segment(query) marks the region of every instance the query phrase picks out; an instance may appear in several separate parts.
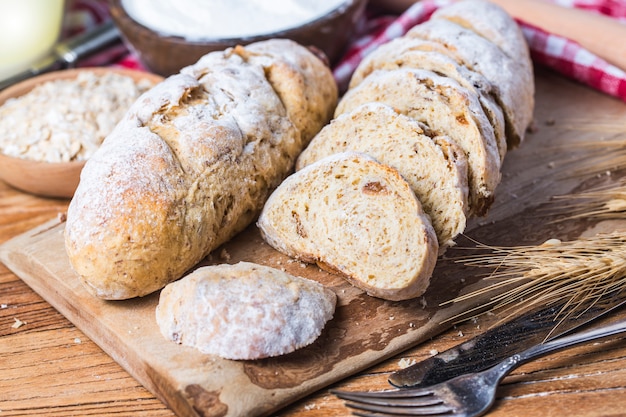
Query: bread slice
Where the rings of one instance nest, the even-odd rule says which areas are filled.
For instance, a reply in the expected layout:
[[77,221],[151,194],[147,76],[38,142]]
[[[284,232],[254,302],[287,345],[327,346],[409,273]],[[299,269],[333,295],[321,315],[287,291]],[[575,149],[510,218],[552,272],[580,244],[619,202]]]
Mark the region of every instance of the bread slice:
[[341,114],[328,125],[323,128],[298,158],[296,166],[297,171],[329,155],[347,151],[354,151],[366,153],[379,161],[397,170],[409,184],[431,220],[438,240],[440,255],[448,247],[454,245],[454,238],[465,230],[468,211],[467,157],[464,151],[452,140],[444,136],[435,136],[426,130],[424,125],[404,115],[399,114],[390,106],[380,103],[368,103],[358,107],[349,113]]
[[193,347],[204,353],[216,355],[227,359],[248,360],[282,355],[311,344],[318,338],[327,322],[332,319],[336,304],[336,294],[318,282],[295,276],[270,267],[246,262],[233,265],[221,265],[201,267],[180,280],[167,285],[161,292],[156,312],[156,321],[163,336],[180,344]]
[[401,37],[382,45],[366,56],[356,69],[351,79],[350,88],[354,88],[372,72],[379,69],[390,70],[401,68],[409,68],[429,70],[439,75],[453,79],[466,89],[475,93],[479,100],[485,114],[488,118],[493,128],[497,143],[501,161],[503,161],[506,154],[508,145],[505,130],[505,122],[503,112],[493,96],[494,88],[484,76],[460,64],[454,59],[438,50],[430,50],[429,46],[424,44],[427,42],[420,39]]
[[276,249],[292,257],[306,262],[317,263],[320,267],[343,276],[350,282],[372,296],[390,300],[403,300],[420,296],[428,287],[438,254],[437,239],[429,219],[407,183],[397,171],[362,153],[346,152],[332,155],[306,167],[287,178],[268,199],[257,223],[265,240]]
[[340,101],[335,112],[335,118],[340,114],[349,112],[362,104],[370,102],[381,102],[392,106],[396,111],[426,124],[435,134],[448,136],[464,150],[468,157],[468,174],[470,209],[472,214],[484,216],[493,201],[494,192],[500,180],[500,157],[493,128],[485,115],[475,94],[462,87],[453,80],[425,70],[400,68],[395,70],[379,70],[374,72],[355,88],[349,90]]
[[496,89],[497,97],[504,113],[507,124],[507,137],[509,141],[509,147],[517,146],[523,139],[527,128],[530,124],[534,107],[534,78],[533,73],[527,70],[527,65],[520,65],[521,57],[511,58],[501,49],[496,44],[472,31],[446,19],[432,19],[421,24],[415,26],[404,36],[438,42],[446,47],[450,52],[451,56],[462,59],[460,63],[475,71],[480,73],[491,82]]

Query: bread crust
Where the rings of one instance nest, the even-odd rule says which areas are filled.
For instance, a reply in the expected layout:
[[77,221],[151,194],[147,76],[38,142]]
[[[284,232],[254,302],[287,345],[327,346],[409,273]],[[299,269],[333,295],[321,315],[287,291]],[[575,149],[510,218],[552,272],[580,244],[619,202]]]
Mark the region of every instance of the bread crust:
[[[268,195],[292,169],[295,159],[305,145],[301,131],[294,125],[290,114],[266,76],[266,68],[259,63],[245,61],[240,55],[226,51],[211,53],[208,60],[214,63],[210,68],[199,64],[167,79],[139,98],[83,170],[79,186],[69,206],[65,231],[65,246],[72,266],[90,292],[104,299],[123,299],[146,295],[179,278],[210,252],[242,230],[255,219]],[[314,97],[321,84],[335,85],[329,69],[316,74],[315,82],[304,83],[301,90]],[[288,43],[314,62],[320,62],[316,56],[294,43]],[[324,113],[330,114],[335,104],[330,96]]]

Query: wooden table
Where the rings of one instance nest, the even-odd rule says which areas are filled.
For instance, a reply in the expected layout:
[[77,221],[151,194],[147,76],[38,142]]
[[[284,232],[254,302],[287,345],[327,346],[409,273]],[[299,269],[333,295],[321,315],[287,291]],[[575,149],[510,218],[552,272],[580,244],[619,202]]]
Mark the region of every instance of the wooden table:
[[[0,416],[154,416],[173,417],[173,413],[70,322],[32,290],[6,267],[0,264]],[[613,338],[557,353],[523,366],[506,378],[498,393],[498,401],[489,416],[626,416],[626,344],[621,337]],[[572,105],[565,96],[554,100],[561,105],[571,107],[567,110],[583,120],[608,114],[621,117],[614,123],[626,126],[626,105],[550,74],[544,74],[538,86],[538,104],[536,123],[539,128],[559,122],[561,116],[553,101],[546,102],[544,98],[556,92],[571,91]],[[422,344],[355,375],[332,386],[351,390],[387,388],[387,374],[399,368],[399,361],[405,358],[418,361],[470,338],[488,327],[493,317],[485,316],[475,321],[467,321]],[[31,229],[64,212],[69,201],[39,198],[17,191],[0,182],[0,243]],[[324,389],[286,407],[276,415],[286,417],[329,416],[348,416],[349,412],[342,402]],[[622,131],[626,138],[626,127]]]

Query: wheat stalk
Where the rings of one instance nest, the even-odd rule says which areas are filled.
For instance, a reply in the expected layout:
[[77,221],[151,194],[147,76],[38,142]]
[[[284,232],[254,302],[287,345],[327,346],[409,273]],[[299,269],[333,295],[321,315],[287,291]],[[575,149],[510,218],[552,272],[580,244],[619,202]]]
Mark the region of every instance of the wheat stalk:
[[618,171],[626,168],[626,139],[618,137],[613,139],[574,142],[567,145],[570,150],[576,150],[581,151],[582,156],[579,160],[575,161],[576,166],[570,173],[577,176],[586,176],[610,174],[613,171]]
[[[563,305],[556,319],[563,320],[593,306],[607,294],[617,294],[621,297],[626,297],[626,232],[615,232],[564,242],[553,238],[540,245],[509,247],[489,246],[476,242],[477,249],[488,250],[491,254],[481,254],[457,260],[471,266],[491,268],[492,272],[484,279],[488,286],[448,301],[442,305],[464,301],[491,294],[487,302],[466,311],[449,320],[459,320],[497,310],[503,321],[524,311],[559,304]],[[566,213],[562,220],[586,218],[607,219],[626,218],[626,179],[622,179],[581,192],[553,197],[559,204],[559,213]],[[573,176],[580,175],[611,176],[612,172],[626,169],[626,142],[621,134],[626,132],[623,126],[612,125],[606,132],[619,134],[612,139],[577,142],[568,145],[571,149],[583,151],[585,157],[575,161],[577,167],[569,173]]]
[[626,210],[626,179],[622,178],[616,183],[606,184],[595,187],[580,193],[554,196],[553,199],[557,204],[558,211],[562,213],[567,213],[561,220],[568,220],[580,218],[598,218],[602,219],[621,218],[625,218]]
[[626,291],[626,232],[616,232],[564,242],[553,238],[538,246],[496,247],[479,244],[478,248],[490,250],[490,255],[476,255],[458,260],[470,266],[487,267],[493,270],[485,280],[491,283],[486,287],[456,298],[443,304],[464,301],[487,294],[493,294],[487,303],[463,313],[452,319],[460,319],[490,311],[499,310],[503,320],[519,313],[539,306],[543,307],[559,303],[564,303],[558,318],[562,319],[581,312],[592,306],[606,294],[622,290]]

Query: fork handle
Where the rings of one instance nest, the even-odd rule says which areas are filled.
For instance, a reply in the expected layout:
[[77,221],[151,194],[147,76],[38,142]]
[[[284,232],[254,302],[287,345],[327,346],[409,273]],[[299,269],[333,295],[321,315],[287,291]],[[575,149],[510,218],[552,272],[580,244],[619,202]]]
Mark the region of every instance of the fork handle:
[[571,334],[553,339],[548,342],[536,345],[517,354],[510,357],[499,365],[505,374],[527,362],[544,355],[590,341],[618,334],[626,331],[626,318],[614,323]]

